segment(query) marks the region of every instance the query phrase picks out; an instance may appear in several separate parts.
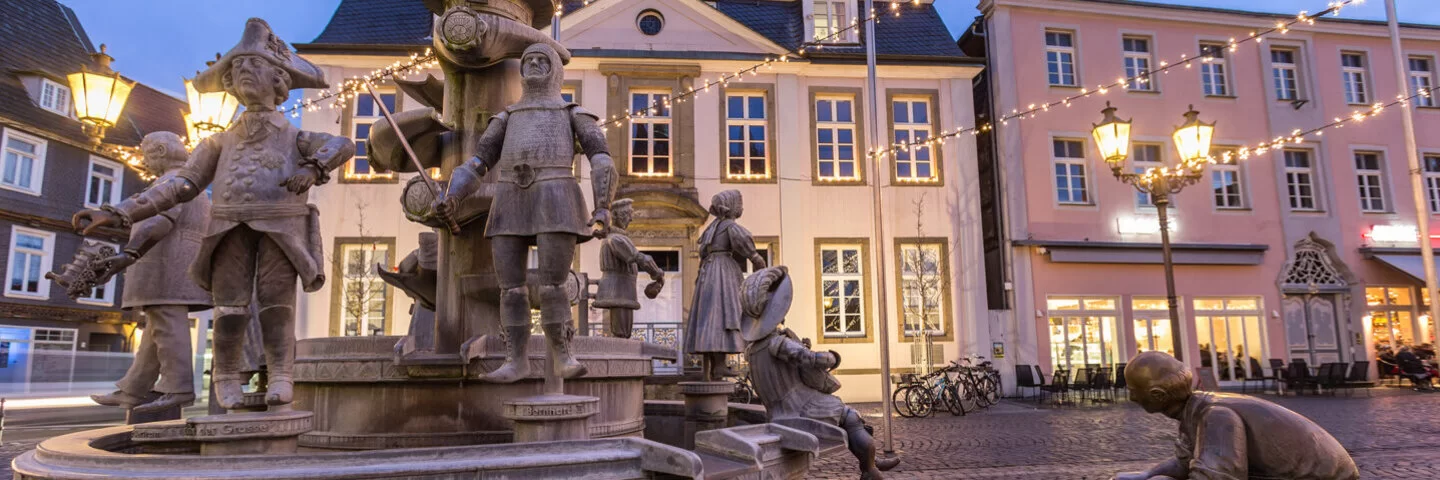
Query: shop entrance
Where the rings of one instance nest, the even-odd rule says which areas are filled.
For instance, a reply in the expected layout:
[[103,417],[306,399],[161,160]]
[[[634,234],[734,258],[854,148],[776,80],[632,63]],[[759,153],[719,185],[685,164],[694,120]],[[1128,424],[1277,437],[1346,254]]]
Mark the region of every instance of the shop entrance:
[[1290,359],[1305,359],[1310,365],[1346,361],[1343,350],[1347,341],[1342,332],[1347,330],[1345,305],[1349,305],[1349,282],[1341,264],[1332,253],[1333,246],[1312,234],[1295,244],[1292,258],[1281,271],[1280,286],[1283,294],[1281,307],[1285,329],[1286,346]]

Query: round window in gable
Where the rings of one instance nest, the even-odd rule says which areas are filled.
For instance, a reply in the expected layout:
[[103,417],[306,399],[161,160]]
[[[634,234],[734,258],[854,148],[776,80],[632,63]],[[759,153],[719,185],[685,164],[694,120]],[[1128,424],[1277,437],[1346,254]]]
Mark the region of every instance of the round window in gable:
[[664,18],[662,14],[655,10],[645,10],[638,15],[636,22],[639,29],[642,33],[648,36],[654,36],[662,31],[664,24]]

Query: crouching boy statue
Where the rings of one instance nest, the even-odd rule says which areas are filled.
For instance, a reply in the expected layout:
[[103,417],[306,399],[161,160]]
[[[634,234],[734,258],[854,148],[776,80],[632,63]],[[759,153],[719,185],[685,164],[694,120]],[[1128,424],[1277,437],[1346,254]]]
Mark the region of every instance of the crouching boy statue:
[[745,279],[742,286],[743,339],[748,343],[744,354],[749,364],[754,387],[772,421],[778,418],[808,418],[838,426],[846,431],[848,447],[858,460],[862,479],[882,479],[881,472],[892,469],[901,462],[898,457],[876,459],[874,442],[869,427],[865,425],[858,412],[832,394],[841,384],[829,373],[839,365],[839,356],[834,352],[813,352],[791,331],[781,326],[793,300],[793,286],[784,265],[762,269]]
[[1193,376],[1183,363],[1168,355],[1158,352],[1144,352],[1132,359],[1125,372],[1130,399],[1150,413],[1159,413],[1181,422],[1175,457],[1142,472],[1118,474],[1116,480],[1306,479],[1350,480],[1359,478],[1358,468],[1338,441],[1321,427],[1301,415],[1265,400],[1241,395],[1193,391]]

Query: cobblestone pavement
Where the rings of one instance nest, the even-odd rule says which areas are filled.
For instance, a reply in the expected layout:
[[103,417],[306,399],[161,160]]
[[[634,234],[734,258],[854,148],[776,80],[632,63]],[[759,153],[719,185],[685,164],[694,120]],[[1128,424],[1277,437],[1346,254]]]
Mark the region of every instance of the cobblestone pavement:
[[[903,463],[886,477],[896,479],[1027,479],[1086,480],[1107,479],[1116,472],[1141,470],[1172,455],[1177,425],[1173,420],[1145,412],[1125,402],[1109,405],[1036,409],[1033,403],[1006,400],[992,409],[956,418],[943,411],[927,419],[894,419],[896,449]],[[1357,392],[1358,397],[1264,396],[1315,420],[1333,434],[1351,453],[1366,478],[1440,479],[1440,394],[1419,394],[1405,389],[1372,389],[1373,398]],[[854,459],[847,452],[821,458],[809,478],[826,479],[856,478]],[[879,403],[857,406],[877,429],[877,438],[883,440]]]
[[[989,410],[957,418],[943,412],[926,419],[894,419],[896,449],[903,460],[901,466],[886,475],[891,479],[1008,479],[1105,480],[1116,472],[1140,470],[1172,454],[1176,423],[1123,402],[1112,405],[1036,409],[1032,403],[1007,400]],[[1440,479],[1440,394],[1421,394],[1401,389],[1372,389],[1373,396],[1339,397],[1266,397],[1317,421],[1350,450],[1366,479]],[[818,460],[808,479],[856,479],[854,459],[845,451]],[[0,446],[0,478],[10,478],[9,462],[13,457],[35,447],[33,442],[8,442]],[[877,430],[877,438],[884,439],[879,404],[856,405]]]

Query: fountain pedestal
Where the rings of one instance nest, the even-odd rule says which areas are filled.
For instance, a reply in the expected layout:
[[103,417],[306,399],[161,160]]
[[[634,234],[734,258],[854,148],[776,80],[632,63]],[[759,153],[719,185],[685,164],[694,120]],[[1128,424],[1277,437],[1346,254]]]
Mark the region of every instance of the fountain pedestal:
[[702,382],[679,382],[680,391],[684,398],[684,448],[695,449],[695,433],[711,430],[726,428],[728,419],[728,398],[734,392],[735,383],[723,381]]
[[518,443],[525,442],[583,440],[589,439],[591,418],[599,412],[600,399],[596,397],[572,395],[553,394],[528,397],[510,401],[504,403],[504,416],[514,422],[514,441]]

